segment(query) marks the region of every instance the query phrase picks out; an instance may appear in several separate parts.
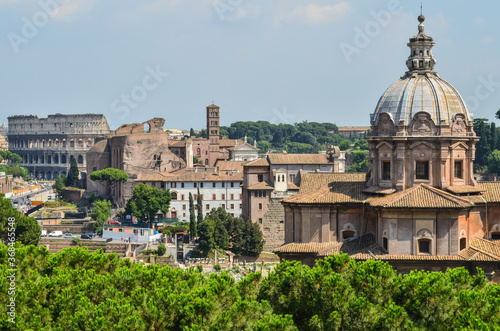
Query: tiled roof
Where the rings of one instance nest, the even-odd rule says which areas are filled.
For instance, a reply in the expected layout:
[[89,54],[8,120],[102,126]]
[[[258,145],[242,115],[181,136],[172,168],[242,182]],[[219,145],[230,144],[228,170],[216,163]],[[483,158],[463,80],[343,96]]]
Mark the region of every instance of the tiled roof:
[[406,190],[383,197],[371,198],[369,201],[370,205],[373,206],[388,208],[462,208],[475,206],[474,204],[467,200],[424,184],[420,184]]
[[274,190],[274,187],[269,184],[266,182],[259,182],[259,183],[252,185],[247,188],[249,190]]
[[220,182],[223,181],[225,182],[230,181],[243,181],[243,173],[241,172],[220,173],[202,172],[185,172],[185,173],[168,179],[168,181],[173,182],[212,182],[216,181]]
[[170,173],[165,173],[152,172],[148,173],[138,173],[138,178],[134,181],[139,182],[160,182],[167,181],[174,176]]
[[328,164],[329,162],[326,154],[268,154],[268,158],[270,163],[275,165],[282,164]]
[[284,199],[282,201],[287,203],[310,204],[324,204],[347,203],[360,203],[367,199],[369,196],[362,191],[365,187],[364,182],[338,182],[330,184],[333,186],[324,186],[318,189],[305,193],[301,193]]
[[170,143],[169,146],[171,147],[184,148],[186,146],[186,142],[185,140],[181,140],[179,141],[175,141]]
[[275,249],[274,252],[283,253],[313,253],[317,254],[318,252],[326,250],[342,243],[336,242],[330,242],[328,243],[292,243],[281,246]]
[[484,197],[487,202],[500,202],[500,182],[481,182],[481,186],[486,190],[483,194]]
[[248,162],[246,161],[217,161],[216,165],[215,165],[219,170],[220,171],[238,171],[242,172],[243,170],[243,165]]
[[299,187],[295,184],[291,182],[290,182],[287,184],[288,190],[299,190]]
[[268,162],[267,158],[259,158],[257,159],[249,162],[244,165],[246,166],[269,166],[269,162]]
[[302,176],[299,193],[304,193],[312,191],[335,182],[360,182],[364,183],[366,176],[364,173],[316,173],[310,172],[312,173],[306,173]]
[[481,185],[475,186],[467,185],[464,185],[460,186],[450,186],[446,189],[452,193],[457,194],[475,193],[484,192],[485,190]]
[[367,187],[364,191],[365,193],[369,193],[384,194],[384,195],[391,194],[396,192],[396,190],[392,188],[384,188],[377,186],[373,186],[368,188]]
[[488,240],[481,238],[474,238],[469,241],[469,247],[471,247],[477,250],[486,254],[495,256],[496,257],[500,260],[500,245],[496,242]]
[[472,247],[463,250],[458,254],[462,257],[467,260],[480,261],[499,261],[500,259],[484,253]]
[[238,141],[238,145],[243,145],[244,143],[244,141],[240,139],[220,139],[219,142],[219,147],[235,147],[236,143],[236,141]]

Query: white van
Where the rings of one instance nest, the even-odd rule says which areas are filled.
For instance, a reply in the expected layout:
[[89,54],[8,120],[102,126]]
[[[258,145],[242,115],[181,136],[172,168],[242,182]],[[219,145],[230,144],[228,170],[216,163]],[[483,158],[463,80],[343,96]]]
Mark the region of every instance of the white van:
[[47,235],[50,237],[62,237],[63,235],[62,231],[54,231],[50,233]]
[[41,233],[41,237],[46,237],[47,235],[47,231],[46,230],[42,230]]

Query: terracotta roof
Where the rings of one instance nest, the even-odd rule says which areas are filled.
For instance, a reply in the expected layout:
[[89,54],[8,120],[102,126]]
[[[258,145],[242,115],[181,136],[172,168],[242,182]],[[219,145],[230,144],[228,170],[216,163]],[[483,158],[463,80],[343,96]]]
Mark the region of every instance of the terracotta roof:
[[220,170],[218,171],[238,171],[242,172],[243,170],[243,165],[248,162],[246,161],[217,161],[215,166]]
[[449,191],[455,194],[478,193],[486,191],[481,185],[475,186],[468,185],[464,185],[462,186],[450,186],[446,189]]
[[241,172],[217,173],[207,172],[186,172],[174,177],[168,178],[168,181],[173,182],[204,182],[225,181],[223,182],[230,181],[243,181],[243,173]]
[[366,193],[385,194],[383,195],[391,194],[396,192],[396,190],[392,188],[384,188],[377,186],[374,186],[367,188],[363,191]]
[[274,190],[274,187],[269,184],[266,182],[259,182],[259,183],[252,185],[247,188],[249,190]]
[[314,173],[312,172],[303,174],[301,181],[299,193],[303,193],[315,190],[324,186],[326,186],[334,182],[360,182],[364,183],[366,175],[363,173]]
[[481,182],[481,186],[486,190],[483,194],[483,196],[487,202],[500,202],[500,182]]
[[458,254],[462,257],[467,260],[480,261],[499,261],[500,259],[491,256],[471,247],[468,248],[463,250]]
[[249,162],[244,165],[246,166],[269,166],[269,163],[267,159],[265,158],[259,158],[257,159]]
[[181,141],[176,141],[169,143],[170,148],[171,147],[184,148],[186,145],[186,141],[184,140],[179,140]]
[[369,196],[362,191],[365,187],[364,182],[338,182],[334,183],[330,183],[331,187],[327,186],[324,186],[316,190],[305,193],[301,193],[284,199],[282,201],[286,203],[309,204],[324,204],[347,203],[361,203],[366,200]]
[[275,165],[280,164],[329,164],[326,154],[268,154],[268,158],[270,163]]
[[459,255],[423,255],[425,254],[419,255],[402,255],[404,254],[395,255],[389,254],[373,255],[365,253],[357,253],[350,257],[358,260],[371,260],[375,259],[380,260],[409,260],[432,261],[463,261],[466,259]]
[[481,252],[486,254],[495,256],[496,258],[500,260],[500,244],[496,242],[488,240],[481,238],[474,238],[469,241],[469,247],[471,247]]
[[295,184],[291,182],[290,181],[287,185],[288,190],[299,190],[299,187]]
[[369,201],[370,205],[373,206],[388,208],[462,208],[475,206],[474,204],[467,200],[424,184],[420,184],[406,190],[383,197],[371,198]]
[[134,181],[139,182],[158,182],[167,181],[175,175],[168,173],[151,172],[149,173],[138,173],[138,178]]
[[330,242],[328,243],[292,243],[281,246],[275,249],[274,252],[283,253],[313,253],[317,254],[318,252],[326,250],[331,248],[342,243],[337,242]]

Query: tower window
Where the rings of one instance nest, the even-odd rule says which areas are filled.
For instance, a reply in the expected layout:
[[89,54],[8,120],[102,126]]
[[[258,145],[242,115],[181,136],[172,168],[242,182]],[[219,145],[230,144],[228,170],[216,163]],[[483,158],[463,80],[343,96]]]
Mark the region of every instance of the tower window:
[[456,178],[463,179],[463,170],[462,165],[463,167],[463,162],[461,161],[455,161],[454,166],[454,177]]
[[421,61],[423,60],[419,61],[419,67],[422,68],[423,66],[423,61]]
[[461,238],[460,241],[460,251],[466,248],[466,238]]
[[416,161],[416,179],[427,180],[429,180],[429,162],[427,161]]
[[384,237],[383,238],[383,247],[387,252],[388,248],[388,238]]
[[382,164],[382,180],[390,180],[391,178],[391,166],[390,161],[383,161]]

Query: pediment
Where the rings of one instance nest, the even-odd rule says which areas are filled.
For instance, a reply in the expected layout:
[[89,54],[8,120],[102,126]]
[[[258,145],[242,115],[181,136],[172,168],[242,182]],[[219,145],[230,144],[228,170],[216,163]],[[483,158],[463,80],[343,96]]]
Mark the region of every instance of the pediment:
[[239,146],[234,147],[234,150],[239,152],[240,151],[258,151],[259,149],[247,143],[244,144]]
[[386,141],[383,141],[379,143],[376,147],[376,149],[378,149],[383,146],[385,145],[386,146],[391,149],[391,150],[395,148],[396,147],[392,144]]
[[409,146],[410,150],[412,150],[420,146],[420,145],[424,145],[424,147],[427,147],[432,149],[436,149],[435,145],[432,144],[428,142],[424,141],[419,141]]
[[462,147],[466,150],[470,149],[469,148],[469,146],[462,142],[458,142],[450,146],[450,150],[451,148],[452,150],[457,148]]

